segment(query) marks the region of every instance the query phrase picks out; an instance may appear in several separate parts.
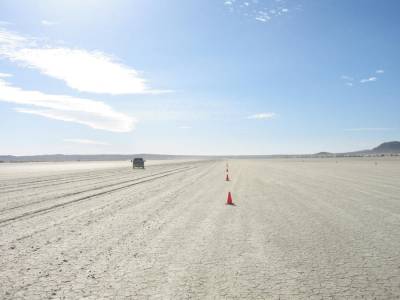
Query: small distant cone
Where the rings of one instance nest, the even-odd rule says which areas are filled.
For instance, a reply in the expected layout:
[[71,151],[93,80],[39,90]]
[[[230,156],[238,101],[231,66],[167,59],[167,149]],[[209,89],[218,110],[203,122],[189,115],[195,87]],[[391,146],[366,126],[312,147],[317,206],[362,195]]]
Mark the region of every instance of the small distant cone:
[[231,193],[230,191],[228,194],[227,201],[227,203],[225,204],[229,205],[233,205]]
[[226,174],[226,181],[230,181],[229,174]]

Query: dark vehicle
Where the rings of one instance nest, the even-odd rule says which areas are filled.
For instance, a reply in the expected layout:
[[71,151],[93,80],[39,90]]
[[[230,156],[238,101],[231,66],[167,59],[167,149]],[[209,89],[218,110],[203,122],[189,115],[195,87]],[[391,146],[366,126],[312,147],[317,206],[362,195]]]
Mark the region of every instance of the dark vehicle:
[[144,169],[144,164],[145,160],[142,158],[135,158],[132,160],[131,161],[133,165],[133,168],[140,168]]

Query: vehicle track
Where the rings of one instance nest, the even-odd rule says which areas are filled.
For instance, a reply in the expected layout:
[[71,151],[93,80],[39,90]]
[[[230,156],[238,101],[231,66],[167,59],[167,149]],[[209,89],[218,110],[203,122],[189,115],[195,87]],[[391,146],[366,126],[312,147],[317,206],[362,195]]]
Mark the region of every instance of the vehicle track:
[[[131,170],[126,168],[120,168],[112,172],[107,171],[102,174],[91,172],[90,174],[86,174],[82,176],[77,177],[75,173],[70,175],[71,176],[55,177],[44,180],[30,181],[31,182],[14,183],[9,185],[4,188],[4,186],[0,187],[0,192],[5,193],[9,193],[21,191],[24,191],[28,189],[36,189],[44,187],[52,187],[58,185],[66,184],[75,182],[95,180],[101,178],[111,178],[116,175],[127,176],[132,174]],[[12,186],[22,187],[20,188],[10,188],[8,189],[6,188]],[[40,185],[39,183],[45,183]]]
[[[133,181],[60,199],[4,214],[0,218],[21,217],[17,220],[3,223],[0,229],[0,299],[132,299],[337,299],[398,299],[400,295],[399,223],[400,199],[398,195],[399,185],[396,180],[400,175],[399,161],[382,164],[382,172],[369,171],[369,162],[353,164],[354,160],[344,161],[339,167],[329,158],[302,165],[294,160],[229,160],[230,183],[225,181],[225,161],[216,161],[205,164],[190,162],[185,165],[194,169],[178,170]],[[43,194],[31,200],[88,189],[77,183],[43,189]],[[232,193],[235,206],[224,205],[228,191]],[[29,191],[7,195],[3,200],[25,196]],[[156,173],[184,166],[175,165],[152,172]],[[71,200],[79,201],[74,203],[54,205]],[[22,216],[26,212],[33,215]]]
[[[7,223],[21,219],[49,212],[57,208],[94,198],[94,197],[110,193],[130,187],[136,185],[152,181],[186,171],[197,168],[199,166],[192,166],[188,167],[184,167],[162,172],[155,174],[138,178],[134,180],[127,181],[120,183],[110,185],[100,188],[94,190],[98,190],[106,187],[110,187],[123,184],[123,183],[132,182],[126,185],[117,187],[86,196],[53,205],[43,208],[32,211],[27,212],[10,218],[0,219],[0,227],[3,227],[7,225]],[[75,193],[72,193],[62,196],[62,198],[83,193],[84,192],[79,192]],[[47,199],[40,202],[51,200]],[[145,180],[139,180],[143,178]]]
[[[5,193],[23,191],[29,189],[35,189],[48,186],[60,185],[73,182],[85,181],[99,178],[112,177],[116,174],[124,176],[132,174],[131,168],[119,167],[96,172],[96,171],[83,172],[78,174],[73,172],[60,175],[46,176],[45,178],[34,180],[29,181],[25,181],[26,178],[18,180],[17,181],[13,180],[12,183],[7,183],[5,184],[0,182],[0,192]],[[151,165],[145,169],[151,171],[161,169],[163,169],[169,165]],[[178,166],[186,163],[179,162],[181,163],[173,163],[174,166]],[[38,183],[45,183],[42,185],[38,185]],[[54,182],[57,184],[52,184]]]
[[[116,173],[120,171],[121,167],[117,168],[116,168],[104,170],[100,170],[99,172],[91,171],[84,171],[77,174],[76,172],[65,173],[61,174],[50,175],[44,176],[39,179],[35,177],[21,178],[20,179],[4,180],[0,183],[0,188],[2,188],[12,186],[19,186],[27,184],[33,184],[42,182],[55,181],[66,179],[73,177],[80,176],[84,177],[96,175],[100,175],[101,176],[100,172],[107,173]],[[26,181],[26,180],[30,180],[31,181]],[[11,183],[8,182],[11,181]]]
[[[61,179],[57,178],[50,179],[43,181],[32,182],[25,184],[24,183],[20,184],[16,184],[16,186],[23,186],[20,188],[0,189],[0,192],[5,193],[10,193],[28,190],[31,189],[36,189],[50,186],[50,187],[64,184],[82,181],[94,180],[100,178],[104,178],[105,176],[110,177],[115,176],[115,174],[122,174],[119,172],[112,172],[114,173],[104,175],[94,176],[88,176],[78,177],[74,176],[73,178],[69,177]],[[39,183],[44,183],[42,184]]]
[[[101,176],[84,179],[79,179],[71,180],[60,182],[52,183],[41,185],[37,185],[24,188],[20,189],[10,190],[5,192],[1,191],[4,194],[10,193],[14,194],[16,192],[32,191],[31,193],[25,192],[23,196],[29,196],[29,197],[38,195],[43,194],[43,191],[35,192],[35,190],[46,188],[50,189],[50,190],[54,191],[53,187],[60,186],[62,188],[71,184],[77,183],[84,182],[84,184],[80,184],[80,187],[106,182],[112,180],[116,181],[121,179],[128,178],[134,174],[123,174],[123,175],[119,173],[118,175]],[[103,179],[105,180],[98,180]]]
[[[154,198],[160,197],[161,190],[165,190],[165,186],[160,186],[158,190],[150,196],[133,203],[131,201],[127,202],[123,197],[115,199],[116,200],[97,207],[96,208],[97,213],[94,221],[92,224],[105,222],[110,216],[110,211],[113,214],[117,214],[128,209],[133,206],[149,206],[148,202],[154,201]],[[107,242],[110,247],[115,243],[120,244],[132,234],[137,231],[140,227],[145,226],[157,220],[160,221],[159,216],[165,212],[173,210],[179,205],[179,201],[174,201],[170,198],[163,202],[158,202],[156,209],[147,211],[137,219],[134,221],[140,226],[132,226],[129,231],[113,238],[113,241],[108,240]],[[206,175],[210,173],[210,170],[215,170],[215,163],[208,165],[199,172],[184,177],[182,181],[185,184],[174,186],[173,189],[174,193],[179,194],[183,193],[195,182],[202,182],[207,180]],[[71,219],[65,220],[60,220],[55,223],[34,231],[25,236],[14,239],[19,242],[26,239],[31,239],[36,240],[34,236],[46,231],[51,227],[62,227],[74,228],[74,232],[78,232],[74,227],[82,226],[82,216],[80,215],[74,217],[80,220],[76,223],[71,221]],[[27,246],[26,251],[18,253],[18,256],[14,257],[13,259],[20,261],[32,250]],[[37,246],[42,247],[46,246],[47,248],[52,243],[57,243],[57,240],[52,240],[54,241],[41,244],[36,243]],[[89,239],[96,239],[97,235],[103,233],[99,232],[94,236],[93,234]],[[86,267],[95,263],[92,261],[85,264]],[[102,250],[98,254],[103,254],[107,250]],[[124,202],[124,206],[119,206],[120,202]],[[3,262],[0,266],[1,269],[6,262]],[[93,251],[98,252],[98,249],[93,249]],[[74,224],[70,227],[70,221]],[[73,243],[77,243],[76,239]],[[118,207],[118,209],[113,208]]]
[[[0,180],[0,191],[6,191],[5,189],[9,188],[22,187],[28,187],[31,185],[34,187],[38,186],[37,183],[56,182],[62,181],[64,180],[92,178],[100,178],[104,176],[116,174],[121,174],[122,171],[127,174],[132,173],[131,167],[122,167],[112,168],[100,170],[91,171],[69,172],[58,174],[44,176],[39,178],[35,177],[20,178],[4,180]],[[176,166],[184,164],[183,162],[176,162],[171,164],[151,165],[145,168],[147,170],[158,169],[167,167],[172,165]]]
[[[170,169],[165,171],[157,173],[152,173],[148,175],[140,177],[136,177],[132,178],[132,174],[128,175],[128,174],[123,175],[116,179],[115,176],[111,176],[114,182],[111,184],[100,186],[98,185],[105,183],[110,183],[110,177],[105,177],[105,180],[90,182],[80,185],[79,188],[96,185],[96,187],[88,189],[82,190],[77,191],[77,192],[58,195],[51,196],[47,198],[34,201],[29,201],[31,202],[7,208],[0,209],[0,213],[19,208],[51,200],[57,199],[82,193],[88,192],[95,189],[99,189],[125,183],[130,181],[139,179],[144,178],[165,172],[171,171],[176,169]],[[38,195],[42,195],[44,191],[39,191],[41,192],[25,194],[24,195],[25,198],[30,198]],[[59,184],[49,185],[51,187]],[[128,180],[120,181],[127,178],[129,178]],[[64,182],[64,185],[71,182]],[[104,179],[104,177],[99,177]],[[139,174],[134,174],[137,175]]]

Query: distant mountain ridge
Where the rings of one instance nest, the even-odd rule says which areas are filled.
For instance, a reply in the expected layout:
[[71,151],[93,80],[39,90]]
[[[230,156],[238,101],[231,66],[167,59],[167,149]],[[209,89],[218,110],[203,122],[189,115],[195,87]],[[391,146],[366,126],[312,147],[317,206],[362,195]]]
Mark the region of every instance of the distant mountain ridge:
[[0,155],[0,162],[48,162],[83,161],[113,161],[130,160],[136,157],[141,157],[147,160],[160,160],[183,159],[227,159],[231,158],[246,159],[278,158],[301,157],[320,157],[343,156],[356,156],[379,155],[400,155],[400,141],[392,141],[383,143],[373,149],[342,153],[321,152],[314,154],[284,155],[226,155],[222,156],[178,155],[148,154],[109,154],[87,155],[68,155],[58,154],[40,155],[26,156]]
[[389,142],[385,142],[374,148],[369,150],[364,150],[352,152],[342,153],[340,154],[353,155],[351,154],[358,155],[377,155],[382,154],[400,154],[400,142],[398,141],[393,141]]
[[370,150],[376,153],[400,153],[400,142],[398,141],[393,141],[391,142],[387,142],[383,143],[377,147]]

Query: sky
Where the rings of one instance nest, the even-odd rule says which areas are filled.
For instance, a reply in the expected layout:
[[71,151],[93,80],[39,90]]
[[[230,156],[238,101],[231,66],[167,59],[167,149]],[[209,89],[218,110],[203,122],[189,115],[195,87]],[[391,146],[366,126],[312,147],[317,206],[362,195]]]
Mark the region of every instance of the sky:
[[148,153],[205,155],[244,154],[281,154],[314,153],[322,151],[341,152],[372,148],[383,142],[400,139],[400,35],[399,0],[361,0],[167,0],[1,0],[0,5],[0,155]]

